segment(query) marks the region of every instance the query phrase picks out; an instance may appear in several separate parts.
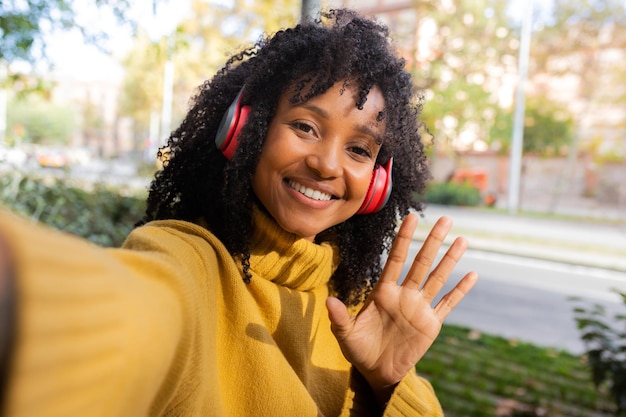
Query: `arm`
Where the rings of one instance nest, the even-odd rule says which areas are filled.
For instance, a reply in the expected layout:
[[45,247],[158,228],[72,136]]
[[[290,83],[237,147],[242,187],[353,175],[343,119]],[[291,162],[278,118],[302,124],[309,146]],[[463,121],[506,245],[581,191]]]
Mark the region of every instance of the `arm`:
[[[11,320],[16,325],[12,356],[9,362],[11,372],[7,381],[4,412],[12,416],[73,415],[89,416],[100,413],[111,415],[147,415],[152,402],[171,366],[181,335],[182,323],[180,299],[173,287],[165,284],[172,270],[166,253],[133,254],[129,252],[105,250],[81,239],[45,227],[37,226],[17,216],[0,210],[0,229],[10,247],[14,264],[14,285],[16,297],[3,298],[14,304],[17,320]],[[2,281],[7,282],[6,258]]]
[[432,303],[466,249],[468,243],[462,238],[456,239],[437,266],[429,273],[438,251],[451,227],[451,221],[444,217],[436,223],[415,259],[407,276],[401,285],[397,284],[417,222],[417,216],[409,215],[403,223],[395,240],[380,278],[361,310],[354,318],[349,315],[345,305],[335,298],[329,298],[327,303],[333,331],[346,357],[367,381],[381,406],[386,404],[397,385],[415,366],[434,342],[446,317],[472,288],[478,278],[474,272],[466,274],[433,308]]

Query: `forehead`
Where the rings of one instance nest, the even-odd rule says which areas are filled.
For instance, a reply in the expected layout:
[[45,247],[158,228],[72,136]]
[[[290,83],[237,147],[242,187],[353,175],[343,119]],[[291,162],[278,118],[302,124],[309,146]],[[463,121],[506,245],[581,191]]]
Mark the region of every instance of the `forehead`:
[[311,84],[304,84],[297,83],[293,85],[279,98],[279,109],[284,110],[295,107],[318,108],[323,108],[345,117],[351,116],[358,116],[364,123],[366,119],[371,126],[384,130],[385,126],[385,100],[380,88],[375,85],[365,92],[355,84],[345,81],[339,81],[324,91],[316,92]]

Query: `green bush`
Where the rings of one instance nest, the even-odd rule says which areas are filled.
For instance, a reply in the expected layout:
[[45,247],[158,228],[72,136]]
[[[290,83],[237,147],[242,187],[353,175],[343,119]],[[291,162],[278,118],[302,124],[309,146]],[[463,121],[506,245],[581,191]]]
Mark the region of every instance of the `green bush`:
[[459,184],[452,182],[430,182],[427,186],[424,196],[425,201],[432,204],[463,206],[476,206],[481,204],[482,200],[479,189],[467,183]]
[[[605,386],[609,389],[616,407],[616,416],[626,417],[626,314],[617,314],[610,318],[604,306],[600,304],[595,304],[590,308],[578,307],[574,309],[577,326],[581,333],[581,337],[586,347],[586,352],[594,384],[598,388]],[[620,296],[626,308],[626,293],[615,290],[614,291]]]
[[130,194],[127,190],[115,189],[103,184],[79,185],[66,178],[42,177],[27,176],[17,172],[0,174],[0,205],[42,223],[87,239],[99,245],[113,247],[121,245],[135,223],[143,216],[145,209],[145,197],[136,192]]

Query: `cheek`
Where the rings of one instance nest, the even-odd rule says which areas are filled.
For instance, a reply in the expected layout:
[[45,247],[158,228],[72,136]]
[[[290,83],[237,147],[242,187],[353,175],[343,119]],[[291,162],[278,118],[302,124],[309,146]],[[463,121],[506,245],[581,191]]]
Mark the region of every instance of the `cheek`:
[[357,197],[362,200],[365,196],[370,186],[372,178],[373,170],[364,170],[363,172],[359,172],[359,174],[353,177],[353,183],[354,193],[355,197]]

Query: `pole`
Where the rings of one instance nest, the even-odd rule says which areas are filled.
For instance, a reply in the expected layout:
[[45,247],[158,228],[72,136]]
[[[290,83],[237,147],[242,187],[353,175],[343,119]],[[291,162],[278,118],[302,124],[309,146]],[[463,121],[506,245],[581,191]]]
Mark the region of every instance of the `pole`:
[[8,98],[6,81],[8,73],[6,61],[0,59],[0,144],[6,144],[7,120],[7,106]]
[[165,64],[164,72],[163,93],[161,123],[161,140],[165,142],[161,145],[165,145],[171,132],[172,106],[174,66],[172,61],[168,59]]
[[319,17],[321,6],[320,0],[302,0],[301,17],[301,22],[307,19],[314,20]]
[[161,144],[159,133],[159,125],[160,121],[158,112],[154,109],[150,114],[149,137],[149,141],[147,149],[144,156],[144,160],[147,162],[153,162],[157,156],[158,151]]
[[524,6],[524,13],[521,31],[518,69],[519,75],[516,93],[514,119],[509,171],[508,202],[508,206],[509,212],[514,214],[518,212],[519,206],[521,163],[523,147],[524,117],[525,113],[525,92],[524,92],[527,75],[530,47],[530,42],[532,23],[533,0],[528,0]]

